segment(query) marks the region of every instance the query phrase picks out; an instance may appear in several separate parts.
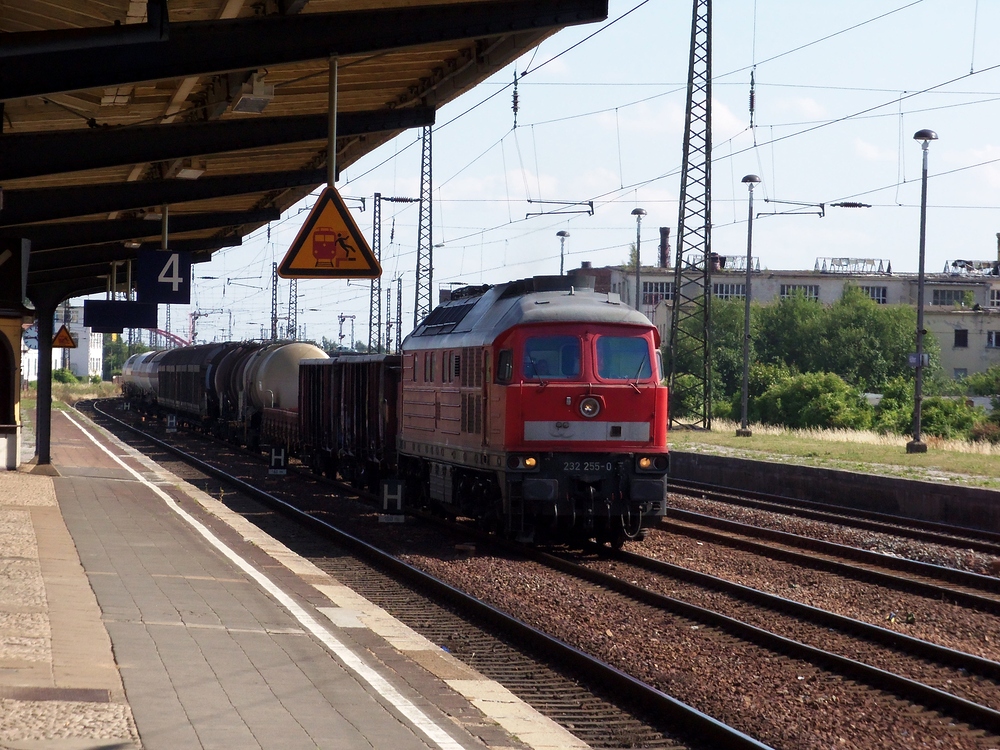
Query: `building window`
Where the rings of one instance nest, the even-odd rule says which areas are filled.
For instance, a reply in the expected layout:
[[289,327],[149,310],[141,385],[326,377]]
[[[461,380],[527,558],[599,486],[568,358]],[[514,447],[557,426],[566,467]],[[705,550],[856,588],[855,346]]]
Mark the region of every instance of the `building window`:
[[964,348],[968,347],[968,329],[955,329],[954,334],[954,348]]
[[674,300],[674,282],[642,282],[643,298],[643,304],[649,306],[655,306],[662,300],[670,301]]
[[953,373],[953,378],[956,380],[960,380],[965,378],[968,376],[968,372],[967,368],[954,368]]
[[1000,331],[987,331],[987,339],[986,348],[1000,348]]
[[721,300],[745,299],[746,294],[746,284],[724,283],[713,284],[712,290],[713,296]]
[[990,289],[990,307],[1000,307],[1000,289]]
[[862,286],[861,288],[862,292],[866,294],[874,301],[878,304],[887,304],[887,287],[883,286]]
[[788,299],[798,293],[802,294],[808,300],[819,301],[819,285],[782,284],[780,287],[780,300]]
[[967,294],[971,294],[971,291],[960,289],[934,289],[932,295],[932,304],[944,306],[953,305],[963,305]]

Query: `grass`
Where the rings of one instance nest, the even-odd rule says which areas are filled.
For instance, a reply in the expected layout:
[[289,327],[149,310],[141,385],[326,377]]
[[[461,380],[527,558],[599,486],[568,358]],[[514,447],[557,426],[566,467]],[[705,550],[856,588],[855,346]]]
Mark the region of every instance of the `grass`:
[[682,451],[703,452],[762,460],[770,460],[943,482],[949,482],[1000,489],[1000,446],[924,436],[929,452],[922,454],[907,454],[904,447],[909,440],[907,436],[886,435],[869,431],[829,430],[794,430],[764,425],[751,425],[753,435],[748,438],[735,436],[737,424],[726,421],[714,421],[712,431],[674,430],[670,433],[671,448]]
[[[60,403],[64,406],[71,406],[79,401],[94,398],[106,398],[120,395],[119,387],[111,382],[103,381],[97,384],[87,383],[80,383],[68,384],[56,382],[52,382],[52,391],[53,407],[61,408]],[[34,411],[37,400],[37,390],[34,382],[29,391],[21,394],[21,409]]]

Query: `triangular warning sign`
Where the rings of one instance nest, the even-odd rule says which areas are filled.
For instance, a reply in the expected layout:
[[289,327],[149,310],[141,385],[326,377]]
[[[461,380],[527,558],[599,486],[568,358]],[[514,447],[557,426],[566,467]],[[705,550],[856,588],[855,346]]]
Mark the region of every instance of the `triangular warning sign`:
[[59,330],[55,336],[52,343],[52,348],[76,348],[77,344],[69,331],[64,324]]
[[377,278],[382,275],[382,269],[335,188],[328,186],[321,195],[278,268],[278,274],[284,278]]

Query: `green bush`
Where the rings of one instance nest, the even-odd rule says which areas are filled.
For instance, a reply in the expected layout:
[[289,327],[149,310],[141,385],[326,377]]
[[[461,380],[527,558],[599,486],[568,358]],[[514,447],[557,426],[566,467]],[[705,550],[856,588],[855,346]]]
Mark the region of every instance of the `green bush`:
[[859,392],[834,373],[804,373],[775,383],[760,397],[755,400],[755,412],[761,422],[796,428],[823,428],[866,429],[871,426],[872,410]]
[[882,399],[874,409],[873,428],[879,432],[895,434],[907,434],[913,430],[914,380],[901,376],[889,380],[882,392]]
[[924,433],[944,438],[969,438],[972,430],[976,425],[986,421],[986,412],[982,409],[968,405],[963,399],[957,399],[941,397],[931,397],[923,399],[921,413],[921,426]]
[[94,385],[99,384],[103,382],[101,376],[97,375],[92,375],[90,378],[89,382]]
[[62,368],[52,371],[52,381],[65,384],[74,384],[80,382],[76,376],[69,370],[65,368]]

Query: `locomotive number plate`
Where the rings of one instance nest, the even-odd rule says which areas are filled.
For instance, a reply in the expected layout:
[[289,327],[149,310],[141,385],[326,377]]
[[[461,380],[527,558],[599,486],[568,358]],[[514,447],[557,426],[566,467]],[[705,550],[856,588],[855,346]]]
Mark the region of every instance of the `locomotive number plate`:
[[587,462],[571,461],[563,461],[563,471],[568,472],[596,472],[605,471],[609,472],[613,469],[611,462],[605,462],[591,461]]

